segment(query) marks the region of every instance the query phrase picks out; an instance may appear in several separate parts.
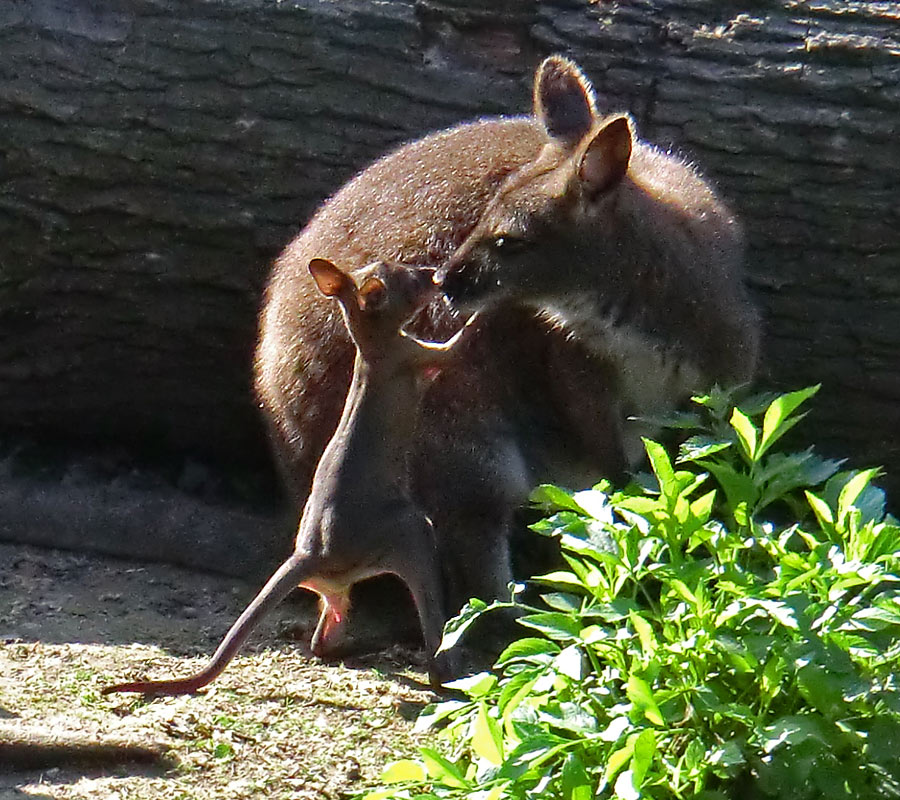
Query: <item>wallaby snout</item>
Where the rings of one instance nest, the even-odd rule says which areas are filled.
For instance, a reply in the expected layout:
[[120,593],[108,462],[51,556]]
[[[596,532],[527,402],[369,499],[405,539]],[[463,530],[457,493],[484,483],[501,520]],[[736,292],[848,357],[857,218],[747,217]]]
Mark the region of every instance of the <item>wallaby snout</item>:
[[432,267],[415,267],[404,272],[409,284],[407,288],[407,296],[413,313],[427,303],[430,298],[439,290],[436,284],[436,268]]
[[503,289],[500,271],[491,268],[489,260],[474,252],[475,248],[463,247],[440,269],[435,274],[434,281],[450,302],[457,308],[464,311],[471,311],[483,306],[495,295],[499,295]]

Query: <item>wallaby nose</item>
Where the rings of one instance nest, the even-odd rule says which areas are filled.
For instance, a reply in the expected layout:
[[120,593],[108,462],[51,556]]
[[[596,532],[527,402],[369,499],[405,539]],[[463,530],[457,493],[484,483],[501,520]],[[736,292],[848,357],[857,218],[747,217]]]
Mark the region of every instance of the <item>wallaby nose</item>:
[[468,273],[465,255],[465,251],[461,247],[437,270],[434,281],[447,298],[453,301],[465,293]]
[[433,267],[419,267],[416,271],[416,280],[422,289],[432,288],[433,286],[437,284],[436,275],[437,270]]
[[452,280],[452,276],[459,270],[462,260],[460,256],[463,251],[463,247],[459,247],[436,271],[434,277],[434,283],[439,287],[444,288],[448,279]]
[[459,260],[454,253],[441,267],[436,270],[434,277],[434,282],[446,295],[448,287],[454,282],[454,277],[459,269]]

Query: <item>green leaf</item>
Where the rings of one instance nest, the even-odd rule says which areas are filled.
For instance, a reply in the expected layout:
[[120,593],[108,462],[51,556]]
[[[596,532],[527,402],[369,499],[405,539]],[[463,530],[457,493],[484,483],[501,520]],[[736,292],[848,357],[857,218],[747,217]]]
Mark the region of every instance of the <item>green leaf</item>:
[[764,490],[758,508],[761,509],[778,500],[785,499],[797,488],[809,488],[819,485],[836,473],[842,462],[837,460],[821,459],[809,449],[803,452],[786,454],[774,453],[766,459],[764,469],[758,471],[755,477],[757,484],[764,484]]
[[643,784],[644,778],[650,768],[657,749],[656,737],[652,729],[644,729],[634,740],[631,768],[634,775],[634,784],[638,789]]
[[462,709],[470,706],[470,703],[457,700],[447,700],[440,703],[427,706],[419,715],[416,720],[414,728],[414,732],[419,733],[429,730],[444,720],[454,715]]
[[713,489],[692,502],[690,505],[690,510],[697,527],[701,526],[709,520],[717,495],[717,490]]
[[833,513],[829,505],[821,498],[809,491],[805,491],[804,494],[821,528],[830,538],[834,539],[836,535],[834,524],[835,522]]
[[410,760],[399,760],[389,765],[382,773],[380,779],[382,783],[390,784],[395,783],[411,781],[423,781],[427,778],[427,773],[423,765],[418,762]]
[[755,598],[749,597],[747,600],[748,605],[754,605],[764,610],[771,618],[787,628],[794,630],[799,628],[795,610],[792,606],[787,603],[775,600],[760,598]]
[[554,610],[566,613],[578,613],[581,608],[582,602],[580,597],[573,593],[560,592],[541,594],[541,600],[549,607]]
[[633,673],[628,679],[626,690],[627,697],[633,704],[636,710],[653,724],[660,726],[664,726],[664,720],[648,683]]
[[732,512],[743,504],[750,506],[754,506],[760,494],[752,478],[745,473],[736,470],[728,464],[712,462],[704,462],[703,466],[711,472],[725,492],[729,507]]
[[822,385],[819,384],[779,396],[768,407],[764,417],[762,435],[759,445],[758,457],[760,457],[793,426],[802,419],[802,415],[791,420],[787,420],[799,406],[817,392]]
[[736,407],[732,411],[730,422],[732,427],[737,433],[739,442],[748,459],[752,462],[757,461],[757,443],[758,431],[751,420]]
[[746,764],[746,758],[739,743],[733,739],[714,749],[708,756],[708,762],[713,768],[714,773],[720,777],[725,778],[734,777],[737,771]]
[[882,523],[874,527],[872,540],[865,555],[867,561],[874,562],[884,558],[894,558],[900,551],[900,526]]
[[521,773],[521,768],[532,769],[552,759],[572,746],[570,740],[547,733],[539,733],[524,739],[508,756],[499,773],[501,777],[515,777]]
[[[855,471],[844,471],[833,476],[827,483],[822,493],[823,498],[833,508],[837,509],[836,524],[843,525],[843,518],[851,506],[860,510],[862,523],[870,521],[880,522],[884,518],[885,508],[885,496],[882,490],[869,484],[870,480],[881,473],[881,469],[876,469],[872,475],[873,470]],[[858,494],[855,487],[844,493],[846,486],[858,478],[864,484]],[[869,481],[859,476],[869,474]],[[857,496],[850,499],[853,494]]]
[[[527,637],[515,641],[504,650],[495,662],[496,667],[500,667],[513,660],[533,660],[537,656],[542,656],[548,658],[555,656],[560,652],[560,647],[556,643],[544,638],[537,638]],[[547,659],[538,659],[542,661]]]
[[604,775],[604,782],[608,784],[630,760],[633,754],[633,740],[630,740],[625,746],[612,753],[607,760]]
[[[490,607],[485,602],[474,597],[463,607],[459,613],[445,624],[442,641],[437,651],[439,653],[449,650],[456,644],[465,632]],[[496,607],[504,607],[509,604],[492,604],[491,608]]]
[[496,785],[489,791],[485,794],[481,793],[477,794],[471,794],[468,796],[474,800],[499,800],[503,796],[509,784],[508,780]]
[[694,610],[698,604],[698,598],[688,587],[683,581],[673,578],[669,580],[669,585],[676,594],[688,603]]
[[529,496],[530,503],[546,511],[563,510],[571,511],[581,515],[586,513],[582,507],[575,501],[570,493],[556,486],[548,484],[543,484],[534,489]]
[[841,710],[843,706],[843,698],[842,683],[839,677],[832,674],[824,666],[813,663],[808,663],[799,669],[797,675],[798,686],[801,694],[810,704],[814,708],[826,715],[830,715]]
[[481,703],[475,718],[471,735],[471,748],[476,755],[497,766],[503,764],[503,737],[501,729],[496,719],[490,716],[485,703]]
[[[398,789],[395,787],[387,789],[382,789],[370,792],[362,796],[362,800],[387,800],[390,798],[405,797],[405,794],[398,794]],[[417,795],[417,797],[422,797],[422,795]]]
[[503,685],[497,703],[504,722],[517,710],[520,705],[530,694],[540,675],[537,670],[523,670],[511,676]]
[[591,736],[597,732],[597,720],[587,707],[571,702],[561,702],[557,707],[547,706],[545,711],[540,715],[542,720],[546,720],[556,730],[562,730],[569,731],[583,737]]
[[556,612],[532,614],[518,619],[519,624],[540,631],[553,640],[568,641],[574,638],[578,638],[582,628],[581,622],[576,617]]
[[678,486],[675,479],[675,474],[670,459],[663,446],[649,439],[641,437],[648,455],[653,472],[659,483],[661,493],[670,500],[674,500],[678,493]]
[[564,800],[592,800],[594,795],[590,779],[583,763],[576,753],[569,753],[563,762],[561,773],[561,786]]
[[489,672],[480,672],[443,684],[448,688],[465,694],[473,698],[479,698],[491,692],[497,684],[498,677]]
[[868,737],[873,758],[878,762],[893,766],[896,770],[897,755],[900,750],[900,719],[895,715],[891,716],[882,714],[872,721]]
[[422,747],[418,750],[423,759],[429,777],[454,788],[468,788],[471,786],[457,766],[436,750],[428,747]]
[[583,582],[577,576],[571,572],[561,570],[537,576],[531,579],[533,582],[556,587],[569,588],[576,590],[582,590],[586,587]]
[[[837,506],[838,515],[837,526],[842,527],[847,516],[852,508],[856,506],[861,497],[872,481],[881,471],[876,468],[871,468],[857,473],[850,478],[841,490],[838,497]],[[875,507],[874,513],[883,515],[884,499],[883,493],[879,493],[878,499],[874,501]],[[880,516],[874,521],[880,521]]]
[[768,754],[781,747],[793,745],[811,737],[823,741],[820,726],[816,720],[810,716],[798,715],[790,715],[778,719],[773,723],[764,728],[765,738],[761,741],[761,746],[764,753]]
[[731,447],[734,442],[703,435],[696,435],[689,438],[679,446],[679,463],[697,462]]
[[223,759],[228,758],[234,755],[234,750],[232,745],[227,742],[220,742],[215,745],[212,754],[215,759]]
[[632,612],[629,615],[629,620],[631,624],[638,636],[643,654],[647,658],[651,658],[654,654],[656,650],[656,638],[653,632],[652,626],[644,619],[636,613]]

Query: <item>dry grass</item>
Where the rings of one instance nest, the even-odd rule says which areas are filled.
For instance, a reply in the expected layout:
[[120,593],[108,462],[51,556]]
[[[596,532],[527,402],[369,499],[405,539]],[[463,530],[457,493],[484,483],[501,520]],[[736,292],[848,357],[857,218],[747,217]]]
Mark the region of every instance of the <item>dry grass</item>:
[[[145,701],[133,695],[100,696],[100,687],[113,681],[140,676],[163,677],[186,673],[201,663],[209,651],[257,587],[234,587],[235,582],[162,566],[142,565],[0,544],[0,658],[0,760],[0,798],[179,798],[332,798],[353,796],[375,780],[386,761],[413,751],[416,741],[410,727],[415,714],[432,696],[425,686],[420,654],[396,647],[385,653],[334,666],[308,658],[302,645],[278,639],[278,619],[266,621],[250,646],[203,695]],[[37,755],[45,767],[13,772],[11,762],[23,754]],[[151,763],[119,762],[127,747]],[[298,610],[289,606],[280,615],[289,617]]]

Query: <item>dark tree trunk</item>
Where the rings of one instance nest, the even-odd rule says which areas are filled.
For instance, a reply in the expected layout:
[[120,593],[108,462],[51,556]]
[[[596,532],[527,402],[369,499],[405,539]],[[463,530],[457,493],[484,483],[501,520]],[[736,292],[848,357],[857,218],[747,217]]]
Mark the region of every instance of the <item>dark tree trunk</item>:
[[697,161],[741,213],[749,230],[749,277],[768,320],[764,381],[791,388],[823,381],[812,434],[834,453],[885,465],[900,478],[900,152],[895,129],[900,116],[900,26],[894,4],[821,0],[744,3],[715,0],[634,0],[591,4],[582,0],[390,0],[204,0],[188,4],[173,0],[5,0],[0,6],[0,421],[5,431],[94,444],[122,443],[137,453],[191,453],[254,467],[264,461],[265,446],[250,389],[255,316],[269,261],[324,198],[373,158],[406,139],[474,116],[527,111],[532,70],[543,55],[563,51],[582,64],[611,110],[629,109],[645,138],[673,146]]

